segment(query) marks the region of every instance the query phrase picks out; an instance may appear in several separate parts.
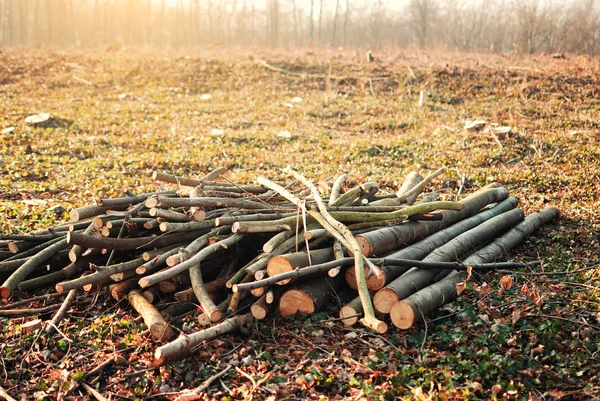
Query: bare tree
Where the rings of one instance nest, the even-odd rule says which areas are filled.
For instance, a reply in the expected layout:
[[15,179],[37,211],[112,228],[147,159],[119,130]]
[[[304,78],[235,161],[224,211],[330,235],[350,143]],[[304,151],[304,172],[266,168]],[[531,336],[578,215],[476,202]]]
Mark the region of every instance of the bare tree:
[[416,35],[419,46],[423,48],[427,45],[429,38],[430,30],[436,8],[436,4],[434,0],[411,0],[409,7],[409,12],[410,22]]
[[333,23],[332,35],[331,46],[335,46],[336,32],[337,25],[337,21],[339,6],[339,0],[336,0]]

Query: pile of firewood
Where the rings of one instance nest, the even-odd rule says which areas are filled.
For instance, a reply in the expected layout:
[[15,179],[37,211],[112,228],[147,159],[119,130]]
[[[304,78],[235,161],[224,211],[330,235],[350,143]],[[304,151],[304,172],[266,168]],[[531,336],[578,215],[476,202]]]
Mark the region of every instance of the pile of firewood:
[[[126,300],[139,312],[153,337],[166,342],[155,351],[156,364],[180,358],[200,342],[277,312],[283,316],[315,312],[324,306],[336,292],[354,291],[356,298],[340,309],[341,322],[351,325],[358,322],[380,333],[388,331],[385,315],[400,329],[408,328],[460,294],[473,270],[512,269],[533,265],[497,261],[522,242],[530,234],[557,216],[557,210],[550,207],[526,217],[507,189],[493,183],[457,201],[437,201],[437,192],[422,193],[443,168],[425,178],[414,172],[408,175],[397,194],[381,195],[375,182],[348,187],[346,174],[333,182],[313,184],[295,171],[283,170],[294,179],[285,187],[260,176],[256,185],[236,185],[223,178],[226,169],[219,169],[197,180],[154,172],[153,179],[177,185],[178,189],[98,200],[97,204],[71,210],[71,223],[23,235],[0,235],[0,274],[2,278],[0,316],[17,315],[22,302],[9,303],[14,291],[28,292],[54,286],[56,293],[46,294],[45,298],[66,295],[65,301],[43,311],[57,310],[44,329],[49,332],[56,329],[81,290],[107,289],[115,300]],[[170,341],[173,333],[167,319],[187,313],[199,313],[199,322],[208,328]]]

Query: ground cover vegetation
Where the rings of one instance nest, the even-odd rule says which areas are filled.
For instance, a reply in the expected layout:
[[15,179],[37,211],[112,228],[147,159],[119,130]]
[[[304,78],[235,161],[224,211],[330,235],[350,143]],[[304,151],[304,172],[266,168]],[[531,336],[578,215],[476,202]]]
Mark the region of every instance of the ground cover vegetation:
[[[532,236],[515,254],[515,261],[543,261],[533,274],[475,274],[461,298],[406,332],[393,328],[382,336],[359,327],[346,328],[328,308],[318,314],[288,319],[274,317],[206,344],[186,360],[158,368],[151,366],[155,341],[141,334],[146,328],[126,301],[115,303],[105,291],[89,291],[85,308],[74,305],[58,334],[26,333],[21,326],[32,317],[1,317],[0,383],[14,398],[22,394],[40,399],[87,396],[86,383],[104,395],[125,399],[172,398],[182,389],[196,387],[230,364],[234,366],[210,386],[208,398],[239,399],[276,399],[298,397],[331,399],[430,398],[589,399],[598,395],[598,285],[597,260],[600,227],[598,61],[584,57],[440,54],[401,51],[373,52],[374,61],[366,62],[364,51],[303,50],[257,51],[219,48],[149,54],[136,51],[86,53],[3,49],[0,58],[0,233],[22,233],[66,221],[68,210],[103,197],[120,196],[125,189],[144,193],[162,188],[149,177],[155,169],[191,178],[225,165],[233,182],[250,183],[259,175],[283,181],[282,168],[288,165],[314,180],[332,180],[344,171],[356,182],[377,181],[394,193],[408,172],[416,170],[425,174],[445,165],[448,171],[436,180],[435,187],[447,201],[494,181],[506,185],[528,215],[550,204],[561,210],[561,219]],[[466,120],[479,120],[511,127],[510,133],[464,129]],[[26,116],[43,112],[52,113],[49,122],[35,126],[25,123]],[[171,323],[181,331],[193,330],[198,324],[192,315]],[[49,300],[28,306],[42,307],[61,301]],[[107,359],[113,359],[102,371],[93,369]],[[424,105],[418,106],[421,90],[426,92]],[[38,294],[15,294],[12,301]],[[342,293],[334,309],[347,302]]]

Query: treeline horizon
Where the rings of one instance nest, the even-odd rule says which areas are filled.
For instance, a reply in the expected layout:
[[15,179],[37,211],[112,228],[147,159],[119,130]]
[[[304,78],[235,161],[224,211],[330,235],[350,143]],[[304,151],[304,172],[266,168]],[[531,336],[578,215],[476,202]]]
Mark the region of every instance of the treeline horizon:
[[267,47],[400,47],[417,46],[424,49],[437,48],[466,51],[537,53],[571,53],[597,55],[600,32],[600,13],[598,0],[585,0],[568,2],[551,0],[408,0],[402,6],[392,1],[320,0],[0,0],[0,45],[43,45],[59,47],[92,47],[113,45],[159,47],[184,47],[214,45],[233,45]]

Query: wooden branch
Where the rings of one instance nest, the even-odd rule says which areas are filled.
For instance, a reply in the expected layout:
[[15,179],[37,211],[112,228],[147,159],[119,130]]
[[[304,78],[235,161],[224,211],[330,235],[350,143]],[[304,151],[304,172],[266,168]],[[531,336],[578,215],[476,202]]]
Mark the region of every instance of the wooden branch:
[[356,187],[352,189],[341,195],[328,205],[333,206],[338,206],[350,204],[359,197],[363,194],[367,192],[373,187],[378,185],[374,182],[367,182]]
[[3,299],[7,299],[22,281],[37,267],[60,251],[68,247],[67,239],[61,239],[61,240],[44,249],[34,256],[30,258],[24,263],[13,273],[5,281],[0,288],[0,295]]
[[151,208],[161,208],[165,209],[175,207],[194,207],[215,208],[219,208],[223,207],[228,208],[234,208],[254,210],[273,210],[275,207],[266,203],[262,203],[243,199],[227,198],[165,198],[164,199],[150,198],[146,201],[146,207]]
[[158,208],[152,208],[149,210],[150,216],[157,218],[158,217],[167,219],[171,221],[184,223],[189,222],[194,220],[194,218],[184,213],[175,212],[175,211]]
[[228,233],[228,229],[225,227],[221,227],[210,231],[210,232],[199,237],[193,241],[183,249],[182,249],[177,253],[172,255],[167,258],[166,262],[169,267],[171,267],[181,263],[188,259],[193,255],[197,253],[205,246],[209,243],[210,239],[215,237],[222,233],[224,234]]
[[[429,175],[409,190],[397,197],[401,203],[406,202],[413,197],[413,195],[421,193],[424,187],[430,183],[433,179],[440,175],[445,171],[444,166]],[[413,201],[414,203],[414,198]]]
[[180,251],[182,247],[188,245],[188,243],[180,243],[163,248],[159,249],[158,251],[162,252],[159,256],[155,256],[153,259],[149,257],[153,254],[145,251],[142,255],[142,259],[146,262],[135,269],[138,275],[142,275],[150,273],[155,271],[163,265],[165,264],[169,257],[176,254]]
[[222,318],[222,312],[219,310],[210,297],[209,293],[205,287],[204,284],[200,266],[200,262],[189,269],[189,274],[193,291],[204,312],[209,318],[211,322],[219,322]]
[[208,219],[210,220],[196,221],[192,221],[183,223],[175,222],[161,221],[159,225],[160,231],[166,233],[185,232],[205,230],[212,229],[215,225],[215,219]]
[[278,220],[295,216],[295,213],[261,213],[259,214],[235,215],[228,215],[215,218],[215,226],[228,225],[232,225],[237,222],[248,221],[271,221]]
[[240,222],[235,222],[232,226],[232,233],[257,233],[261,232],[270,233],[292,230],[290,226],[286,224],[280,224],[270,223],[258,225],[250,226],[242,226]]
[[172,331],[169,325],[155,307],[144,298],[138,290],[134,290],[129,293],[128,299],[133,308],[141,315],[152,336],[159,341],[166,341],[172,337]]
[[127,203],[126,205],[106,206],[101,206],[93,205],[77,208],[72,209],[69,214],[72,222],[77,222],[85,219],[103,214],[107,211],[110,210],[122,211],[127,209],[129,205]]
[[[71,303],[75,298],[77,294],[77,289],[72,289],[68,294],[58,310],[54,315],[51,321],[51,323],[46,325],[45,330],[46,333],[51,334],[60,323],[60,322],[64,317]],[[87,272],[83,274],[87,274]]]
[[332,187],[330,195],[328,204],[331,206],[340,195],[342,189],[343,183],[347,180],[348,176],[347,174],[341,174],[335,181]]
[[[372,301],[368,293],[366,282],[366,276],[364,270],[364,263],[360,247],[349,229],[330,215],[327,211],[325,205],[321,199],[317,188],[309,181],[299,174],[289,169],[285,169],[291,174],[310,188],[314,198],[318,205],[321,213],[330,227],[324,225],[324,228],[331,232],[335,238],[338,232],[342,234],[341,243],[347,242],[347,249],[353,253],[355,259],[356,279],[359,292],[364,311],[364,316],[361,323],[379,333],[383,333],[387,331],[387,324],[375,317]],[[374,273],[381,273],[377,268]],[[317,212],[313,217],[317,218]]]
[[144,288],[157,283],[165,279],[167,279],[187,270],[191,267],[199,263],[210,255],[222,249],[226,249],[239,241],[243,238],[244,234],[235,234],[227,238],[206,247],[190,258],[181,263],[140,279],[139,284],[141,288]]
[[233,316],[211,327],[204,330],[189,334],[181,335],[175,340],[156,349],[154,355],[154,364],[158,366],[170,362],[174,361],[183,357],[191,351],[190,350],[204,341],[212,340],[222,335],[238,329],[243,326],[249,324],[252,320],[252,315],[249,313],[244,315]]
[[166,234],[159,236],[154,236],[135,238],[127,238],[123,239],[103,237],[94,237],[79,233],[68,233],[66,241],[70,245],[78,245],[89,248],[94,248],[125,251],[126,250],[134,250],[152,247],[161,248],[187,241],[192,241],[205,232],[202,230],[195,231]]
[[[321,264],[330,261],[334,258],[333,248],[329,248],[327,249],[320,249],[310,252],[310,256],[305,252],[298,252],[275,256],[270,259],[267,265],[267,274],[270,276],[275,276],[279,274],[306,267],[312,264]],[[283,280],[275,284],[284,285],[288,284],[290,280]]]
[[81,288],[86,285],[98,283],[106,279],[115,274],[130,271],[135,271],[135,269],[144,263],[143,257],[140,257],[129,261],[107,267],[105,266],[99,267],[95,273],[78,278],[73,280],[60,282],[56,285],[56,292],[63,292],[78,288]]
[[[404,180],[400,188],[396,193],[395,197],[384,199],[378,200],[371,203],[373,205],[384,206],[391,206],[395,205],[398,206],[402,204],[399,198],[423,181],[423,177],[417,172],[413,171],[408,174]],[[411,205],[414,201],[418,195],[420,191],[416,192],[408,198],[406,204]]]

